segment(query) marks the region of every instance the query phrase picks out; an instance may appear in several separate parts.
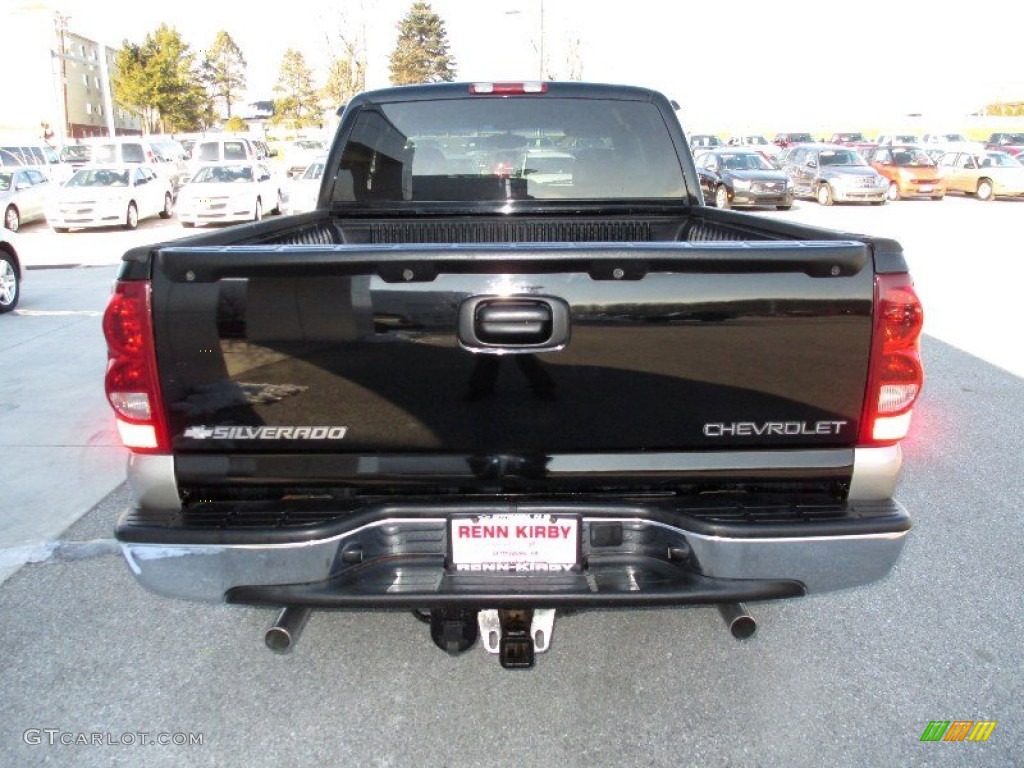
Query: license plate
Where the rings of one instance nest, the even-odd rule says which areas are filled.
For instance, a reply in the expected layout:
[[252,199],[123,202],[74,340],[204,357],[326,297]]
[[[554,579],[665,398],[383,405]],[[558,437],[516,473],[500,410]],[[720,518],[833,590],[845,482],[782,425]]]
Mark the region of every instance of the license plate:
[[456,570],[479,571],[540,572],[567,572],[578,564],[580,551],[579,518],[544,514],[496,514],[451,518],[450,523],[450,543],[451,563]]
[[931,185],[923,185],[921,186],[920,187],[920,191],[923,192],[931,192],[933,188]]

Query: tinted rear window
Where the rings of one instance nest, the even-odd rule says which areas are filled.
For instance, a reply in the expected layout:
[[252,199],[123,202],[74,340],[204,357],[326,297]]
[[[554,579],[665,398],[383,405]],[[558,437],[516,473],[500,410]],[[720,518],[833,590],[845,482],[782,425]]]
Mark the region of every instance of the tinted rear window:
[[[335,202],[389,202],[567,198],[590,199],[679,198],[685,191],[683,177],[668,127],[657,107],[647,102],[556,98],[478,98],[379,104],[361,109],[345,147],[333,198]],[[543,169],[533,160],[543,160]]]
[[145,162],[145,153],[141,144],[130,143],[122,144],[123,162]]
[[215,142],[204,142],[199,144],[197,149],[193,153],[193,159],[210,162],[219,160],[219,143]]
[[243,160],[247,158],[244,142],[236,141],[229,141],[224,143],[224,160]]

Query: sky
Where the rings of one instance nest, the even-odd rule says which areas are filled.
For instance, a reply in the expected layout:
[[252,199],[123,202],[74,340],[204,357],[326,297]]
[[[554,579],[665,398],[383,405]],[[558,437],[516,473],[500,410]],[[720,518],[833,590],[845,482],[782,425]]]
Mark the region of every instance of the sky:
[[[994,100],[1024,100],[1024,58],[1021,54],[1024,4],[1021,0],[989,0],[982,11],[947,17],[934,3],[865,1],[829,4],[804,0],[775,3],[753,0],[678,2],[664,0],[432,0],[431,7],[444,21],[460,81],[538,79],[541,41],[551,79],[568,76],[567,55],[575,40],[585,80],[647,86],[661,91],[682,105],[681,118],[689,132],[715,132],[720,127],[781,130],[860,130],[862,124],[892,123],[913,112],[950,123]],[[319,77],[323,75],[340,28],[352,33],[365,25],[368,54],[368,88],[388,86],[387,59],[397,37],[397,26],[413,0],[293,0],[283,3],[260,3],[256,0],[61,0],[0,0],[0,6],[51,6],[70,16],[71,29],[117,48],[123,39],[140,42],[163,21],[175,27],[195,50],[211,44],[218,30],[225,29],[241,48],[248,62],[249,100],[270,99],[285,49],[300,49]]]

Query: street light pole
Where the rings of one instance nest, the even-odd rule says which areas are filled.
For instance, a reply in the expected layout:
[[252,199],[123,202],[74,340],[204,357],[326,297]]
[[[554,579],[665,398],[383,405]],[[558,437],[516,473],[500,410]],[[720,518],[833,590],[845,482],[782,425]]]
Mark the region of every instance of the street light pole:
[[[539,0],[539,38],[536,44],[530,42],[538,53],[539,60],[538,63],[538,78],[541,82],[546,79],[545,74],[545,37],[544,0]],[[515,10],[504,11],[506,15],[522,15],[521,11],[517,9]]]
[[68,100],[67,69],[66,58],[67,54],[66,47],[66,36],[68,29],[68,21],[69,17],[57,11],[55,15],[55,23],[58,36],[59,46],[57,57],[59,61],[59,66],[61,85],[62,127],[62,144],[71,136],[71,130]]
[[545,74],[545,39],[544,16],[544,0],[539,0],[540,10],[540,26],[539,49],[539,80],[543,81],[546,79]]

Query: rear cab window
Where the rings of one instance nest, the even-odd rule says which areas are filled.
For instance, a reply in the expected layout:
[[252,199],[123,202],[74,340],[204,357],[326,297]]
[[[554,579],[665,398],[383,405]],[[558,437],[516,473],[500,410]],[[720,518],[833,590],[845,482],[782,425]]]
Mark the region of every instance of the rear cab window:
[[659,109],[650,102],[549,97],[500,98],[476,97],[455,100],[379,103],[361,107],[347,140],[332,195],[332,202],[383,202],[400,204],[421,201],[467,201],[511,199],[677,199],[685,194],[685,182],[670,131]]
[[123,161],[131,163],[140,163],[145,162],[145,153],[141,144],[133,143],[126,143],[122,145]]

